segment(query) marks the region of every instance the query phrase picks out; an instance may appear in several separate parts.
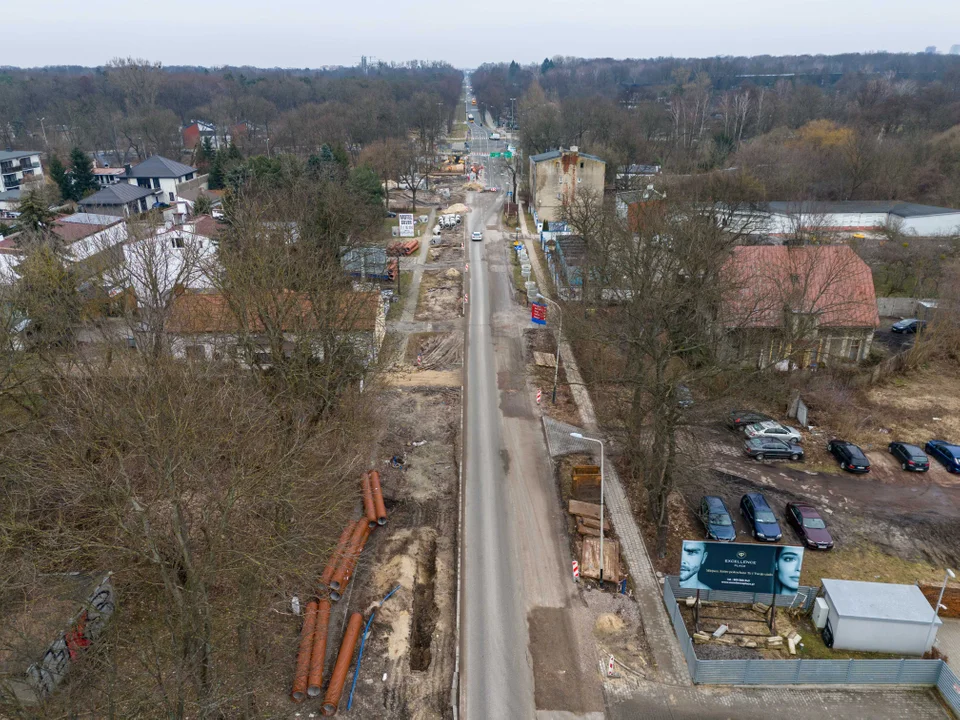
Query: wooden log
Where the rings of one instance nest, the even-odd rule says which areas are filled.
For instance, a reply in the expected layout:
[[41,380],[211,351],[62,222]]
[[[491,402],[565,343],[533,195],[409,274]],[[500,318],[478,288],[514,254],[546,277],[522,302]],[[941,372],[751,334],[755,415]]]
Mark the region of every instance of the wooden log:
[[[600,524],[599,518],[578,516],[579,521],[583,523],[585,526],[599,530]],[[611,529],[610,520],[605,516],[603,525],[606,532],[609,533]]]
[[599,521],[600,513],[600,504],[588,503],[571,499],[568,508],[570,514],[585,517],[593,518]]
[[601,534],[599,528],[591,527],[587,525],[583,522],[583,519],[578,517],[577,520],[577,532],[581,535],[599,538],[600,534]]

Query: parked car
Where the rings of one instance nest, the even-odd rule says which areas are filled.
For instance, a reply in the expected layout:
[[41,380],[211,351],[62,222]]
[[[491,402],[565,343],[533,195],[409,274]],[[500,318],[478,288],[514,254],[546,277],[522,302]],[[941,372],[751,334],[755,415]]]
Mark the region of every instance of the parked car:
[[859,447],[852,443],[838,439],[833,439],[827,444],[827,449],[839,462],[841,468],[854,473],[867,473],[870,469],[870,461]]
[[775,438],[768,438],[758,437],[745,440],[744,449],[747,455],[761,461],[768,459],[788,459],[795,461],[803,459],[804,453],[802,447],[795,443]]
[[729,422],[731,427],[735,429],[739,429],[746,426],[767,421],[773,421],[773,418],[762,413],[748,410],[732,410],[729,415]]
[[698,512],[699,518],[705,527],[707,538],[722,541],[736,541],[736,529],[730,513],[722,498],[718,496],[704,496],[701,500]]
[[950,473],[960,473],[960,445],[953,444],[943,440],[931,440],[926,443],[924,449],[927,454],[940,462]]
[[392,211],[385,211],[384,217],[387,218],[395,218],[397,217],[397,213]]
[[800,442],[802,437],[799,431],[793,428],[785,426],[775,421],[763,421],[745,427],[744,432],[750,438],[760,437],[767,438],[776,438],[789,441]]
[[902,442],[896,441],[890,443],[888,447],[889,452],[899,461],[903,470],[915,472],[927,472],[929,469],[929,460],[920,447]]
[[788,522],[792,525],[806,546],[816,549],[828,550],[833,548],[834,542],[819,512],[811,506],[804,503],[792,502],[786,504],[785,512]]
[[740,504],[741,513],[750,527],[754,538],[760,540],[774,542],[779,541],[782,537],[782,531],[770,506],[765,497],[760,493],[749,493],[742,496]]
[[472,233],[471,238],[472,241],[482,241],[482,233],[478,231],[476,231]]
[[891,326],[891,331],[895,333],[913,334],[921,330],[925,329],[927,324],[925,320],[921,320],[914,318],[907,318],[899,321]]

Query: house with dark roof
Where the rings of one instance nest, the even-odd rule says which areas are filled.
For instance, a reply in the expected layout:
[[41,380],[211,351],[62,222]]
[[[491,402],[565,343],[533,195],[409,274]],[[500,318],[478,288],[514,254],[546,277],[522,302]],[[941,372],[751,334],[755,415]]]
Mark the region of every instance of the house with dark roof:
[[721,327],[732,353],[748,364],[762,368],[794,369],[863,361],[869,356],[874,330],[880,325],[871,269],[848,245],[774,246],[736,246],[722,271],[728,287],[719,314]]
[[128,217],[145,212],[154,205],[156,201],[153,189],[120,183],[106,187],[91,195],[80,200],[78,204],[83,212],[121,217]]
[[189,183],[193,185],[192,181],[198,180],[197,169],[179,162],[155,155],[136,165],[127,168],[123,178],[128,184],[144,189],[149,189],[155,194],[157,202],[171,204],[177,200],[179,186]]
[[562,219],[564,205],[572,202],[578,192],[588,191],[598,196],[603,196],[606,166],[606,162],[596,156],[585,153],[580,153],[578,147],[574,146],[566,150],[560,149],[529,156],[529,181],[530,197],[534,218],[538,225],[544,222],[558,221]]

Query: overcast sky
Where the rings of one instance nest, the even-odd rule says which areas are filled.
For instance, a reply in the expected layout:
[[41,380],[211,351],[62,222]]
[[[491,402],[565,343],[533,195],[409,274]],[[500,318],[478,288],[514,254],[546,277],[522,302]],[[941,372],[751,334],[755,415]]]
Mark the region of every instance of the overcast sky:
[[343,2],[338,0],[173,0],[142,2],[134,0],[0,0],[0,26],[15,27],[0,44],[0,65],[34,66],[63,64],[100,65],[116,56],[142,57],[169,65],[251,65],[265,67],[311,67],[358,64],[361,54],[384,61],[445,60],[459,67],[473,67],[486,61],[538,61],[557,54],[584,57],[700,57],[736,55],[862,52],[870,51],[917,52],[933,44],[943,53],[960,41],[960,0],[796,0],[792,2],[757,0],[538,0],[478,4],[445,0]]

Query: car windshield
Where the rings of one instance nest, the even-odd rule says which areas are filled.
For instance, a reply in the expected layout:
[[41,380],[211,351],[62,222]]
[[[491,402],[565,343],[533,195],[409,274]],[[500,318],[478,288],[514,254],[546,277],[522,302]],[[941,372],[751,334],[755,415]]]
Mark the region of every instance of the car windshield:
[[709,515],[709,523],[712,525],[724,526],[728,526],[732,525],[731,519],[728,514],[722,513],[713,513]]
[[760,523],[771,524],[776,523],[776,519],[773,513],[767,510],[758,510],[756,516],[756,521]]
[[803,518],[803,527],[811,529],[825,529],[825,524],[823,520],[819,518]]

